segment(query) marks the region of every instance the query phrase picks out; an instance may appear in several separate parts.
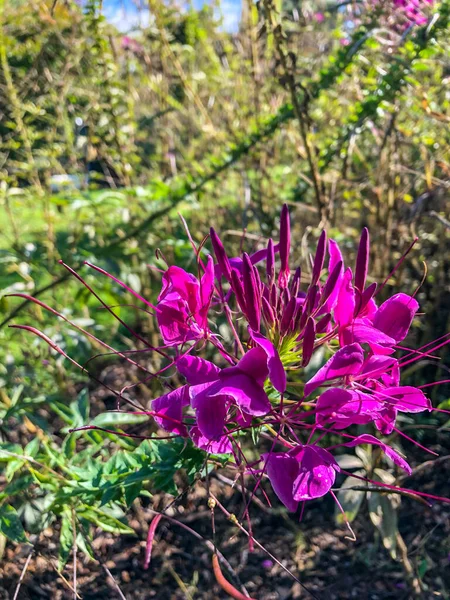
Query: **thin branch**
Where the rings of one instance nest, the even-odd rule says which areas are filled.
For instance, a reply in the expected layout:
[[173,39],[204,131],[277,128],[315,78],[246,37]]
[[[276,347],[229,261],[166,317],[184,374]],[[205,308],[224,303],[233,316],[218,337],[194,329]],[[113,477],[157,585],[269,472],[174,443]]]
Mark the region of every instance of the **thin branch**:
[[23,568],[18,582],[15,591],[13,598],[13,600],[17,600],[21,585],[23,581],[34,551],[34,547],[32,547],[29,553]]

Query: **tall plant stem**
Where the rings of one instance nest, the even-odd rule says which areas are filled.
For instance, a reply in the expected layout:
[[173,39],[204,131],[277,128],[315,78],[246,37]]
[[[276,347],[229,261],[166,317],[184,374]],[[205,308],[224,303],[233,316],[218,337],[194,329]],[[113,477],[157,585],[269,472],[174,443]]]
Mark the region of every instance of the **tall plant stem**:
[[306,111],[307,110],[308,92],[304,90],[303,106],[301,106],[299,97],[297,90],[298,85],[295,80],[294,66],[288,56],[288,51],[286,47],[286,38],[281,24],[277,16],[274,4],[274,0],[264,0],[264,7],[269,30],[273,35],[275,45],[284,73],[284,77],[289,90],[294,114],[299,124],[300,135],[304,146],[314,192],[317,207],[322,218],[322,223],[325,224],[328,219],[327,202],[321,185],[319,172],[316,163],[315,151],[310,143]]

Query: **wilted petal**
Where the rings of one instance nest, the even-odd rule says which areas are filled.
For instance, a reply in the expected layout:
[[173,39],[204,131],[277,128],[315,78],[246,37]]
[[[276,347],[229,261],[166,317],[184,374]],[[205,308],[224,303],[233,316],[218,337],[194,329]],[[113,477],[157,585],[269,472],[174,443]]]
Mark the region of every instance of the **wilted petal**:
[[331,454],[325,449],[315,446],[305,446],[296,458],[301,461],[298,473],[293,485],[294,499],[297,501],[303,501],[321,497],[325,495],[330,489],[335,482],[336,471],[339,471],[339,467]]
[[209,361],[196,356],[186,355],[177,359],[176,363],[176,367],[180,374],[184,376],[189,384],[194,385],[210,382],[218,379],[221,369]]
[[225,435],[216,440],[210,440],[204,436],[198,427],[195,426],[190,429],[190,436],[196,446],[201,449],[213,454],[228,454],[232,452],[232,444],[229,438]]
[[374,317],[373,323],[375,327],[394,339],[398,342],[404,339],[408,332],[414,317],[419,307],[418,303],[415,299],[408,295],[403,293],[399,293],[390,298],[380,306]]
[[402,412],[417,413],[426,410],[431,410],[432,406],[430,401],[421,390],[410,386],[400,386],[398,387],[391,387],[387,388],[381,392],[378,392],[378,396],[384,403],[392,405],[397,410]]
[[350,442],[341,445],[348,447],[352,447],[356,446],[360,444],[367,444],[376,445],[382,448],[387,457],[391,459],[395,464],[399,466],[403,469],[409,474],[412,472],[411,468],[404,458],[401,455],[388,445],[384,443],[380,440],[369,434],[364,434],[357,437]]
[[267,474],[275,493],[288,510],[295,512],[298,506],[298,501],[294,500],[293,495],[293,489],[294,483],[299,471],[299,464],[297,460],[285,453],[266,453],[260,457],[265,461]]
[[153,416],[158,425],[166,431],[187,437],[187,430],[185,426],[182,422],[182,413],[183,407],[189,405],[189,399],[188,386],[183,386],[159,397],[152,401],[152,410],[158,413],[159,416]]
[[351,375],[355,375],[360,372],[364,359],[364,354],[363,350],[359,344],[353,343],[338,350],[316,374],[313,378],[306,383],[304,390],[305,398],[318,387],[329,381]]
[[[270,380],[276,390],[280,392],[281,394],[285,392],[286,388],[286,375],[280,358],[278,352],[273,344],[263,336],[249,328],[249,333],[254,342],[263,350],[267,358],[267,366],[269,373]],[[242,370],[242,359],[239,366]]]

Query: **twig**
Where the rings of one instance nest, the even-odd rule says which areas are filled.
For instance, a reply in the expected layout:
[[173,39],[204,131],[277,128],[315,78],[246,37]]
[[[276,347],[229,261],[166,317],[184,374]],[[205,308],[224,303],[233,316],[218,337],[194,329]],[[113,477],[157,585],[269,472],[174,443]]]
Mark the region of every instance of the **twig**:
[[[166,200],[170,203],[166,207],[150,215],[123,236],[117,236],[101,250],[105,253],[146,231],[155,220],[166,214],[189,195],[202,190],[205,185],[234,164],[244,155],[248,154],[253,147],[277,131],[282,124],[293,119],[295,114],[291,105],[287,103],[280,107],[277,113],[264,120],[238,144],[227,150],[221,163],[207,174],[192,184],[186,184],[168,194]],[[339,61],[335,57],[323,71],[320,80],[311,84],[309,91],[309,99],[317,99],[322,92],[330,88],[331,86],[352,61],[354,57],[362,48],[369,37],[367,30],[370,26],[365,25],[356,30],[352,38],[352,43],[339,51]],[[63,283],[69,278],[69,274],[65,274],[49,284],[35,290],[34,294],[35,298]],[[0,329],[13,319],[19,312],[29,304],[30,300],[25,300],[14,309],[0,324]],[[75,269],[79,268],[81,264],[76,262]]]
[[165,519],[170,522],[176,525],[181,527],[203,543],[210,551],[212,554],[216,553],[218,558],[226,567],[239,584],[243,591],[248,597],[248,593],[243,585],[240,581],[238,575],[222,553],[218,550],[210,540],[206,539],[201,535],[193,529],[181,521],[180,521],[165,514],[152,509],[146,509],[156,515],[161,515]]
[[319,175],[315,160],[314,152],[310,144],[308,137],[307,117],[303,113],[306,109],[306,103],[309,97],[307,91],[304,89],[304,97],[303,108],[300,104],[293,67],[288,64],[288,55],[285,46],[285,36],[281,24],[276,21],[274,0],[264,0],[264,6],[266,13],[266,17],[272,31],[280,61],[283,68],[286,82],[290,92],[293,111],[299,124],[300,132],[305,151],[315,195],[317,206],[322,217],[326,222],[327,218],[326,210],[327,204],[323,196],[320,184]]
[[72,507],[72,516],[73,538],[72,550],[73,558],[73,600],[77,600],[78,596],[77,591],[77,543],[76,539],[77,535],[76,528],[76,520],[75,511]]
[[[254,539],[254,543],[275,562],[307,592],[316,600],[320,599],[302,583],[298,578],[269,551],[256,539]],[[239,528],[241,532],[245,534],[248,538],[250,536],[249,532],[240,524],[235,515],[231,514],[219,501],[211,491],[209,496],[215,501],[216,505],[220,508],[227,518]]]
[[32,555],[34,551],[34,547],[32,547],[29,553],[22,571],[14,593],[13,600],[17,600],[20,588],[31,560]]

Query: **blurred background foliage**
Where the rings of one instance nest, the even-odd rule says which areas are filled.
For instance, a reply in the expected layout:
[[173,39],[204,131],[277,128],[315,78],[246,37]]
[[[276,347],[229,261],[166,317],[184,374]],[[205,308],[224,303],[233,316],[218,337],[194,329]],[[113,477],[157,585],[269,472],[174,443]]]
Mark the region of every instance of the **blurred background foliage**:
[[[64,520],[61,561],[68,555],[71,508],[67,509],[68,483],[44,480],[47,469],[70,471],[80,489],[94,477],[92,462],[97,454],[106,460],[114,447],[134,448],[133,443],[96,433],[66,437],[68,427],[84,423],[115,404],[112,397],[90,384],[95,401],[90,409],[86,401],[87,377],[30,336],[8,328],[11,323],[34,324],[82,364],[101,351],[97,343],[39,307],[7,296],[17,292],[36,296],[119,350],[140,348],[130,334],[58,261],[71,264],[121,318],[156,344],[158,339],[151,316],[135,308],[133,298],[114,282],[82,265],[86,259],[107,270],[152,301],[157,296],[163,259],[196,272],[195,256],[177,212],[183,215],[197,244],[212,226],[221,231],[228,248],[255,248],[276,232],[280,204],[288,202],[292,214],[295,262],[306,264],[322,227],[343,246],[350,261],[362,226],[369,226],[372,240],[372,279],[383,282],[415,236],[419,240],[401,268],[389,279],[386,290],[416,291],[425,316],[418,318],[413,334],[416,345],[427,343],[449,331],[450,280],[449,203],[450,45],[447,2],[428,7],[425,26],[405,24],[392,2],[367,3],[280,2],[244,0],[239,30],[227,33],[214,6],[180,8],[177,3],[148,0],[149,22],[123,33],[104,18],[100,1],[40,0],[2,2],[0,30],[0,430],[3,444],[10,444],[5,477],[10,484],[23,478],[19,492],[30,480],[51,491],[54,512]],[[421,360],[406,375],[410,384],[446,378],[450,366],[449,351],[443,348],[441,361]],[[134,369],[113,370],[114,356],[93,360],[89,366],[95,377],[123,386],[140,380]],[[116,491],[79,491],[78,515],[82,523],[97,522],[85,506],[118,501]],[[144,447],[134,458],[155,482],[147,458],[160,449]],[[108,531],[125,531],[115,515],[96,517]],[[448,386],[437,386],[429,392],[437,405],[448,400]],[[20,454],[40,456],[36,469],[25,469]],[[152,398],[152,381],[137,390],[143,402]],[[167,458],[170,478],[178,467],[176,452]],[[74,454],[77,440],[84,440],[85,454]],[[147,366],[158,367],[157,358],[143,354]],[[131,503],[142,488],[134,488],[125,501]],[[39,439],[40,447],[27,447],[33,438]],[[446,420],[427,417],[436,427]],[[95,474],[101,479],[112,465]]]

